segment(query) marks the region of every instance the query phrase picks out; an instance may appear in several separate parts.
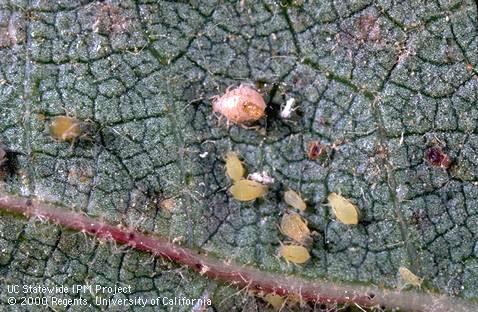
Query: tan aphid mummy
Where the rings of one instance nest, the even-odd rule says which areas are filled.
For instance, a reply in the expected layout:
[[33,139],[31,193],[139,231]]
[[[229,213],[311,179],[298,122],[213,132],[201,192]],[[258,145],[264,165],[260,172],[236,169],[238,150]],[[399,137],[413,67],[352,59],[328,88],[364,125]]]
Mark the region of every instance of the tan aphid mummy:
[[421,287],[422,281],[423,283],[423,278],[421,278],[416,275],[407,268],[402,266],[402,267],[399,268],[399,273],[401,277],[407,284],[417,287]]
[[294,208],[298,209],[301,211],[305,211],[306,207],[307,207],[306,204],[299,194],[292,190],[289,190],[284,193],[284,199],[286,203]]
[[267,186],[261,184],[255,181],[243,179],[234,183],[229,189],[234,198],[239,201],[251,201],[263,196],[267,193]]
[[226,93],[213,101],[212,105],[213,107],[213,111],[222,115],[230,122],[239,124],[256,121],[264,116],[266,105],[262,96],[258,91],[251,87],[246,85],[240,85],[239,87],[226,91]]
[[305,247],[298,245],[282,245],[279,249],[279,255],[284,258],[287,262],[291,262],[297,264],[301,264],[305,263],[310,259],[310,255],[308,251]]
[[60,141],[72,141],[78,138],[81,134],[81,125],[80,121],[74,118],[66,116],[58,116],[53,119],[50,125],[50,133],[52,137]]
[[286,236],[290,238],[300,244],[306,246],[310,246],[314,240],[311,237],[311,233],[307,225],[306,221],[304,221],[300,215],[295,213],[284,214],[281,220],[280,227],[280,231]]
[[245,173],[245,170],[243,166],[236,153],[234,152],[228,152],[226,155],[226,173],[232,181],[236,182],[243,178]]
[[284,304],[285,300],[285,298],[276,294],[269,293],[262,298],[273,307],[275,311],[280,311]]
[[358,224],[359,218],[360,216],[358,208],[351,202],[347,199],[340,195],[334,192],[333,192],[328,195],[329,204],[333,211],[337,219],[344,224],[350,225],[354,225]]

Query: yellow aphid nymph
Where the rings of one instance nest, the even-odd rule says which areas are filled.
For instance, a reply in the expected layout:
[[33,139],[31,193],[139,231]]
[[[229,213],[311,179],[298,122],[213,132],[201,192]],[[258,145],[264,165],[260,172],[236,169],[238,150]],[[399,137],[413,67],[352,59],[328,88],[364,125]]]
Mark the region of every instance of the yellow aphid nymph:
[[310,255],[307,249],[302,246],[298,245],[282,245],[279,249],[279,255],[284,258],[287,262],[291,262],[297,264],[301,264],[305,263],[310,259]]
[[421,278],[416,275],[407,268],[402,266],[402,267],[399,268],[399,273],[401,277],[406,283],[407,284],[417,287],[421,287],[422,281],[423,283],[423,278]]
[[250,201],[265,195],[267,191],[267,186],[261,184],[255,181],[243,179],[234,183],[232,187],[229,189],[234,198],[239,201]]
[[354,225],[358,224],[359,218],[360,216],[358,208],[351,202],[347,199],[340,195],[332,191],[328,196],[329,205],[332,209],[337,219],[344,224],[350,225]]
[[284,193],[284,199],[287,204],[295,208],[301,210],[299,211],[304,211],[306,208],[306,204],[299,194],[292,190],[289,190]]
[[311,237],[311,233],[307,225],[306,221],[304,221],[300,215],[296,213],[292,213],[288,214],[284,214],[281,220],[280,227],[280,231],[286,236],[290,238],[300,244],[306,246],[310,246],[313,241]]
[[234,152],[228,152],[226,155],[226,173],[229,177],[229,178],[235,182],[236,182],[243,178],[245,173],[245,170],[243,166],[236,153]]

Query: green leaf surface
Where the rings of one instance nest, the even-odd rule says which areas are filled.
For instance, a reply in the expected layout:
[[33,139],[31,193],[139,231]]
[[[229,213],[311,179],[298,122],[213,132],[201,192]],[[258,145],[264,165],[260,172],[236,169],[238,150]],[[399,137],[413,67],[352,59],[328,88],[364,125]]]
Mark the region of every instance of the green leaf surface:
[[[478,52],[477,3],[473,1],[229,1],[98,1],[0,1],[0,141],[18,153],[15,174],[3,183],[4,190],[45,200],[104,220],[159,234],[190,248],[206,251],[209,255],[277,273],[401,288],[397,268],[404,265],[425,279],[424,289],[471,300],[478,300],[478,105]],[[123,297],[200,297],[209,292],[217,311],[263,309],[265,303],[166,261],[52,225],[4,214],[0,215],[0,302],[8,309],[22,311],[32,307],[7,307],[6,285],[130,285],[133,291]],[[308,204],[304,217],[315,234],[309,263],[302,266],[289,265],[277,257],[277,249],[285,238],[277,228],[282,214],[289,210],[282,197],[287,188],[299,191]],[[260,87],[268,106],[267,117],[259,122],[260,130],[228,125],[212,114],[211,98],[242,82]],[[250,173],[266,171],[276,180],[265,197],[250,203],[236,202],[226,190],[231,185],[224,171],[224,155],[236,150]],[[48,131],[52,117],[66,114],[89,122],[94,131],[74,144],[54,140]],[[346,226],[336,221],[325,199],[330,192],[339,192],[358,206],[363,218],[358,226]],[[423,159],[427,147],[440,146],[454,162],[449,169],[433,167]],[[326,162],[307,158],[308,143],[316,140],[333,147]],[[124,306],[57,306],[54,311],[125,310]],[[288,120],[279,117],[280,108],[292,97],[298,108]],[[134,310],[191,311],[191,306],[130,308]],[[80,294],[62,294],[63,298],[79,298]],[[82,295],[93,303],[95,295],[87,293]]]

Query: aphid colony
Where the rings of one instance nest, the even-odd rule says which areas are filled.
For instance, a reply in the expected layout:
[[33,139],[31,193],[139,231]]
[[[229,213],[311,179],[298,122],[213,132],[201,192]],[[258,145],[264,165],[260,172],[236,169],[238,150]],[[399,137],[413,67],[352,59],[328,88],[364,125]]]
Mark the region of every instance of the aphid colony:
[[[290,212],[283,215],[279,228],[282,234],[292,241],[281,245],[279,249],[279,256],[283,257],[287,262],[291,262],[297,264],[301,264],[305,263],[310,259],[309,248],[312,246],[313,240],[306,221],[296,212]],[[299,194],[290,189],[284,193],[284,201],[289,205],[302,212],[306,210],[306,204]]]
[[[283,216],[280,227],[281,232],[289,238],[299,244],[281,244],[278,254],[288,261],[299,264],[307,262],[310,258],[309,251],[301,245],[310,246],[312,242],[307,224],[297,213],[290,213]],[[228,152],[225,157],[226,163],[226,175],[234,182],[229,190],[235,200],[242,201],[250,201],[265,195],[267,191],[267,186],[256,181],[244,178],[245,170],[236,153],[232,152]],[[302,211],[306,209],[306,204],[296,192],[289,190],[284,195],[285,201],[290,205]]]
[[[305,263],[311,258],[308,249],[313,245],[313,240],[306,221],[297,212],[288,212],[283,215],[279,227],[281,233],[289,239],[285,243],[281,243],[278,254],[288,262],[299,264]],[[226,163],[226,174],[234,182],[229,190],[235,200],[242,201],[251,201],[263,196],[267,193],[268,187],[264,184],[254,180],[250,179],[251,175],[245,180],[245,169],[237,154],[233,152],[228,152],[225,157]],[[328,204],[334,213],[337,220],[346,225],[354,225],[358,224],[360,216],[359,209],[349,200],[339,194],[333,192],[328,195]],[[306,203],[298,193],[289,188],[284,194],[284,201],[290,206],[300,212],[304,212],[307,207]]]

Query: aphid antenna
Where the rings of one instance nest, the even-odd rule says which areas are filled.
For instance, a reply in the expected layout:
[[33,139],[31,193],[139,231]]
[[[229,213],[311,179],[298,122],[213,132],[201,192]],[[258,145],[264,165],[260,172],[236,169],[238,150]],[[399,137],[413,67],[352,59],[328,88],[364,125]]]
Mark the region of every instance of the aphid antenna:
[[360,187],[362,197],[365,203],[368,203],[369,202],[366,197],[365,191],[364,191],[363,187]]
[[[285,235],[282,230],[279,224],[275,223],[275,225],[279,231],[282,235]],[[278,240],[279,243],[282,243],[280,242],[282,241]]]
[[98,129],[98,132],[104,129],[109,129],[119,136],[125,139],[131,143],[135,143],[133,141],[124,134],[121,133],[116,129],[110,126],[106,125],[102,125],[100,129]]
[[206,97],[202,96],[198,97],[194,99],[193,99],[187,103],[184,107],[179,110],[180,113],[181,111],[181,113],[185,111],[188,107],[192,105],[193,103],[202,101],[206,99]]
[[446,145],[446,143],[441,140],[437,137],[436,133],[434,133],[433,136],[432,143],[436,145],[437,144],[441,145],[439,146],[441,147],[445,147]]
[[288,55],[277,55],[269,57],[270,60],[277,59],[284,59],[299,60],[296,56]]
[[[375,127],[367,131],[349,131],[345,133],[347,134],[351,134],[359,136],[366,136],[371,134],[375,132],[380,128],[377,127]],[[341,144],[339,143],[336,147],[333,143],[332,146],[332,148],[335,148],[339,146]]]
[[405,242],[404,241],[400,241],[400,242],[393,243],[386,245],[385,244],[385,249],[390,249],[400,246],[404,246],[405,244]]
[[399,145],[402,146],[404,142],[404,133],[406,132],[402,131],[401,133],[400,142],[399,140]]
[[[145,48],[149,46],[149,44],[148,44],[141,46],[141,49],[137,49],[137,47],[135,47],[133,51],[127,50],[125,51],[128,53],[133,55],[137,55],[141,53]],[[168,36],[162,35],[157,35],[157,37],[162,37],[160,36],[166,37]]]

